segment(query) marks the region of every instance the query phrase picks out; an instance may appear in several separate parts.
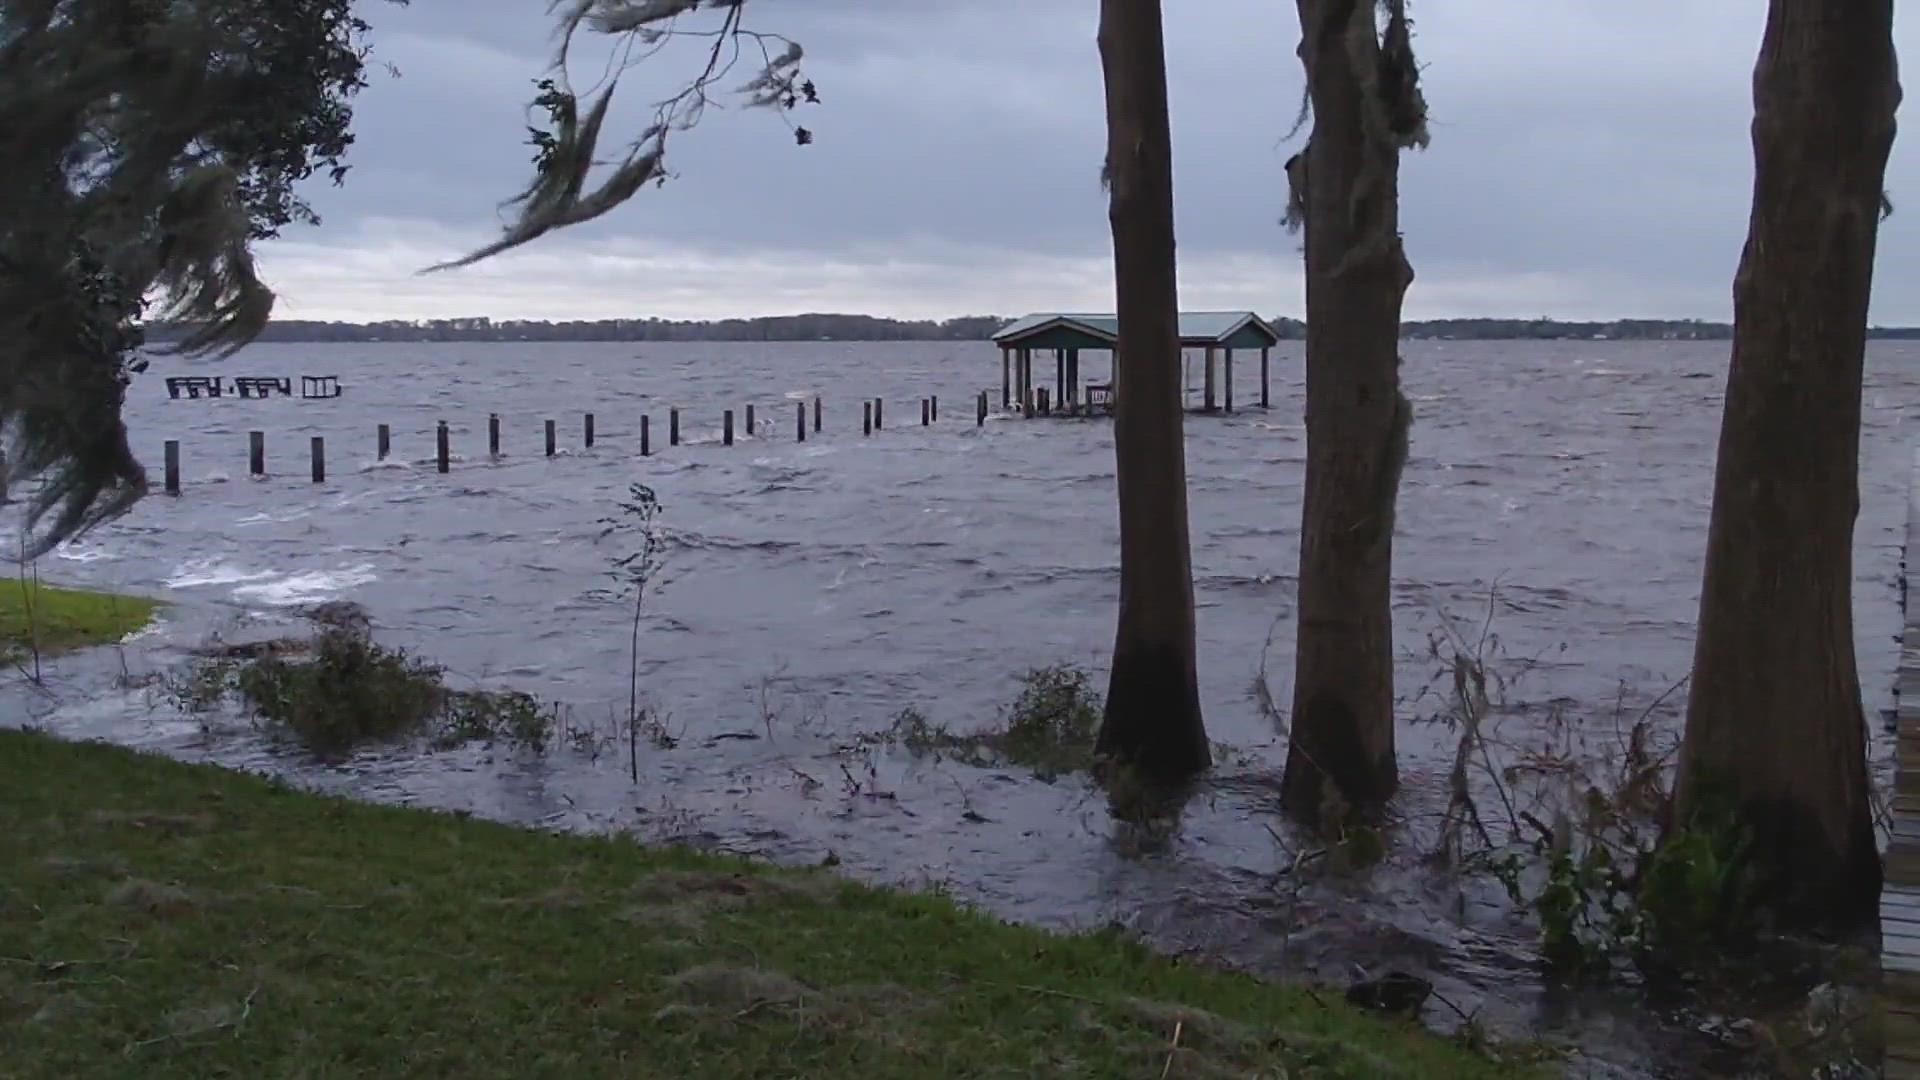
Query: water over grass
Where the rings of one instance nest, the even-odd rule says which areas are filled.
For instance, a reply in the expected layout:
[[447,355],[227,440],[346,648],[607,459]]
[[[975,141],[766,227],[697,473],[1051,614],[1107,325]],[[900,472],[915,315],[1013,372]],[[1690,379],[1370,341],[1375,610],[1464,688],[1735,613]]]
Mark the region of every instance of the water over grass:
[[937,896],[866,889],[819,871],[788,871],[608,838],[550,835],[454,816],[320,798],[239,773],[26,733],[0,735],[0,1061],[23,1077],[260,1075],[657,1076],[1117,1077],[1236,1076],[1473,1078],[1529,1075],[1529,1065],[1477,1055],[1407,1024],[1359,1013],[1338,998],[1165,959],[1116,934],[1061,936],[1000,923]]

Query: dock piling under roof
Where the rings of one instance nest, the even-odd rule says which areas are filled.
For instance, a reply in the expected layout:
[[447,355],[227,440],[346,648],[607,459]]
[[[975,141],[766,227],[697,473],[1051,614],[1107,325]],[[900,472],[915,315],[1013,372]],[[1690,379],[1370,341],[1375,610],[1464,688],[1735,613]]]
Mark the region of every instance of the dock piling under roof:
[[[1113,382],[1083,385],[1080,366],[1081,351],[1105,351],[1117,357],[1118,317],[1112,314],[1032,313],[1005,326],[992,337],[1002,354],[1002,410],[1034,415],[1034,353],[1046,349],[1054,354],[1056,368],[1052,400],[1059,415],[1079,415],[1081,401],[1087,401],[1089,414],[1096,396],[1110,413]],[[1222,389],[1225,413],[1234,412],[1233,351],[1259,348],[1261,356],[1260,408],[1269,408],[1269,351],[1281,340],[1273,327],[1253,311],[1181,312],[1178,320],[1181,349],[1198,349],[1203,355],[1203,413],[1220,411]],[[1216,383],[1216,370],[1223,376],[1224,387]]]

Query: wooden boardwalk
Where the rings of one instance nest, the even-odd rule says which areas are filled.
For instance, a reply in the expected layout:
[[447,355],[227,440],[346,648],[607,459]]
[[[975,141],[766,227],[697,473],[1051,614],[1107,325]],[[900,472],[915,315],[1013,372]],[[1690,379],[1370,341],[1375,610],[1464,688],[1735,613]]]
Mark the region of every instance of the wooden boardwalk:
[[1896,740],[1896,778],[1892,809],[1893,829],[1884,860],[1884,881],[1881,906],[1883,998],[1886,1014],[1886,1076],[1891,1080],[1920,1080],[1920,625],[1920,613],[1907,602],[1920,588],[1920,549],[1920,452],[1917,448],[1909,497],[1909,512],[1901,572],[1902,634],[1900,660],[1895,686]]

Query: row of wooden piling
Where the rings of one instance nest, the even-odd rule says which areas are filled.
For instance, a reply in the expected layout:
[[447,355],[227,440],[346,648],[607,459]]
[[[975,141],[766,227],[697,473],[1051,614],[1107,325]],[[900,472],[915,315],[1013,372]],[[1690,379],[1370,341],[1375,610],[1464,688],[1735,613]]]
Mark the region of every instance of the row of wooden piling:
[[[180,494],[180,441],[167,439],[164,446],[164,482],[167,495]],[[449,473],[451,466],[451,440],[448,422],[442,419],[436,426],[435,462],[438,473]],[[266,476],[264,431],[249,431],[249,475],[256,477]],[[862,432],[868,437],[884,426],[884,400],[876,397],[863,402]],[[313,483],[324,483],[327,475],[324,436],[310,437],[310,475]],[[488,415],[488,454],[495,459],[501,456],[501,418],[496,412]],[[380,423],[376,430],[376,452],[379,462],[389,459],[392,444],[390,424]],[[795,441],[807,441],[809,402],[798,400],[795,404]],[[938,421],[939,399],[934,396],[920,399],[922,427]],[[544,420],[544,447],[546,457],[557,456],[557,425],[554,419]],[[640,457],[652,456],[650,414],[640,416]],[[680,408],[668,410],[668,445],[681,445]],[[591,449],[596,440],[595,414],[585,413],[582,422],[583,447]],[[734,409],[723,411],[722,444],[731,447],[735,442]],[[821,397],[811,399],[811,430],[816,435],[822,431],[823,409]],[[984,425],[988,413],[988,393],[982,390],[976,398],[976,425]],[[754,430],[757,409],[751,404],[745,406],[744,418],[748,431]]]

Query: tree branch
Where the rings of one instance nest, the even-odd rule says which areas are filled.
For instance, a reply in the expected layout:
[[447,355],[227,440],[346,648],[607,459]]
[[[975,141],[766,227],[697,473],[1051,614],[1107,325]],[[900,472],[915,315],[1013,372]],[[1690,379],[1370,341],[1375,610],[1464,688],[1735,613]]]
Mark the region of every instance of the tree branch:
[[[426,268],[423,273],[470,265],[523,245],[554,230],[594,220],[625,203],[649,183],[662,184],[668,177],[665,156],[670,135],[696,127],[712,99],[713,87],[736,69],[747,46],[759,51],[760,69],[737,90],[748,106],[776,109],[801,146],[811,142],[812,134],[785,115],[802,103],[818,103],[816,88],[801,73],[802,47],[784,36],[747,29],[743,21],[747,0],[553,0],[549,10],[559,13],[559,45],[548,76],[540,80],[530,110],[544,113],[548,127],[529,127],[536,174],[526,189],[502,205],[519,209],[498,240],[460,258]],[[655,104],[653,120],[627,147],[598,185],[588,189],[587,178],[595,166],[606,117],[623,72],[654,57],[676,38],[711,39],[701,69],[679,92]],[[620,39],[599,79],[581,95],[572,88],[570,64],[575,38],[583,28]],[[719,25],[702,29],[680,27],[682,16],[718,10]],[[587,99],[586,119],[580,119],[582,95]]]

